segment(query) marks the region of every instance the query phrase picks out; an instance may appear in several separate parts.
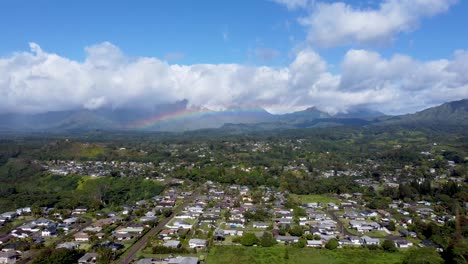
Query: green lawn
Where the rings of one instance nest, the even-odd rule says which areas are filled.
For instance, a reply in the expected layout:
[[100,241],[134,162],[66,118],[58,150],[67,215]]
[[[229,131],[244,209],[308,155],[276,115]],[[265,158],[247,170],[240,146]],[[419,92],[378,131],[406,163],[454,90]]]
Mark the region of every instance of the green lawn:
[[324,204],[332,202],[331,203],[339,204],[339,199],[338,199],[335,197],[330,196],[326,195],[296,195],[292,194],[290,195],[298,200],[302,203],[320,202],[320,203]]
[[[359,248],[353,249],[340,249],[334,250],[303,248],[305,249],[291,248],[282,246],[278,246],[270,248],[233,246],[218,246],[211,249],[207,258],[207,264],[214,264],[235,263],[240,264],[244,263],[265,264],[283,263],[312,264],[316,263],[337,264],[347,264],[352,263],[367,264],[384,264],[399,263],[402,261],[403,253],[389,253],[379,250],[373,251]],[[286,249],[288,253],[286,255]]]

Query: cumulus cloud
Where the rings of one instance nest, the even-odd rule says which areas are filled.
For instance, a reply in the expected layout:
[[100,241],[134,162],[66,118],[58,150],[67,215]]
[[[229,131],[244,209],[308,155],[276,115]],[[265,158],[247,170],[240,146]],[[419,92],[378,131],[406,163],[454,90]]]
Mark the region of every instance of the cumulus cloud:
[[105,42],[85,48],[86,58],[81,62],[73,60],[42,50],[39,45],[32,43],[30,52],[20,52],[0,59],[0,113],[11,112],[24,112],[33,113],[84,108],[93,109],[104,107],[150,107],[160,103],[169,103],[186,99],[193,105],[215,109],[222,109],[230,107],[259,106],[276,113],[288,112],[314,106],[332,113],[344,111],[354,106],[367,106],[389,113],[398,113],[419,110],[427,106],[468,97],[468,79],[466,75],[468,67],[468,51],[456,51],[452,59],[421,62],[404,55],[396,55],[387,59],[375,52],[364,50],[351,50],[344,56],[339,74],[331,73],[322,57],[311,49],[300,50],[289,65],[279,68],[262,66],[257,67],[234,64],[200,64],[188,65],[170,64],[166,61],[151,57],[129,57],[113,44]]
[[377,8],[357,8],[343,2],[336,2],[332,3],[318,2],[313,5],[313,7],[308,15],[299,19],[300,24],[306,26],[308,30],[308,41],[316,45],[323,47],[332,47],[352,44],[375,43],[384,43],[390,41],[399,33],[410,32],[416,29],[421,21],[425,18],[431,17],[447,11],[458,0],[384,0],[379,4]]

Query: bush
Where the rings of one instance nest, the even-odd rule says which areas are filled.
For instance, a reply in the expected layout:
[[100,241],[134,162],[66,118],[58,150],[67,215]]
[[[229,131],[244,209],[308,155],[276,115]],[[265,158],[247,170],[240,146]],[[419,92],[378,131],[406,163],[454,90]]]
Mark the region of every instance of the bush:
[[244,246],[253,246],[253,245],[258,243],[259,241],[259,240],[255,235],[254,233],[244,233],[240,239],[240,243]]
[[423,248],[413,248],[407,251],[403,260],[403,264],[440,264],[444,263],[444,261],[441,257],[435,250],[433,247],[425,247]]
[[387,240],[389,239],[385,240],[382,244],[382,249],[389,252],[396,252],[397,250],[397,249],[394,242],[391,240]]
[[264,232],[263,236],[260,239],[260,245],[263,247],[270,247],[276,245],[277,243],[276,239],[274,238],[270,232]]
[[333,250],[337,248],[339,245],[338,240],[333,238],[334,239],[331,239],[326,243],[325,248],[330,249],[328,250]]

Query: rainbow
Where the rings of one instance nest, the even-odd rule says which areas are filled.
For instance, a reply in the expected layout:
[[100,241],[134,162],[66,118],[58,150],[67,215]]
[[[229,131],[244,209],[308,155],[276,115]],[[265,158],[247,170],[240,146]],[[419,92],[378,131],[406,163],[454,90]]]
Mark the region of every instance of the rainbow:
[[241,109],[232,109],[217,111],[206,109],[184,109],[170,113],[154,115],[144,119],[139,120],[127,126],[127,128],[134,129],[143,129],[152,127],[156,125],[162,124],[175,121],[184,120],[192,118],[199,117],[214,116],[224,114],[229,114],[236,115],[234,114],[255,113],[260,113],[266,111],[262,108],[243,108]]

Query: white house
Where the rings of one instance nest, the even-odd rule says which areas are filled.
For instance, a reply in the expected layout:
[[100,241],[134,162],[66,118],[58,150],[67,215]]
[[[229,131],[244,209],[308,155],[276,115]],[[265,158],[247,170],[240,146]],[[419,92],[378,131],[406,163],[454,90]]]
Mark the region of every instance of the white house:
[[307,247],[321,248],[323,245],[323,241],[319,240],[307,240]]
[[373,238],[366,236],[362,236],[361,239],[361,243],[365,245],[378,245],[380,244],[380,240],[379,239]]
[[192,248],[205,248],[207,245],[207,241],[203,239],[190,239],[189,242],[189,247]]

